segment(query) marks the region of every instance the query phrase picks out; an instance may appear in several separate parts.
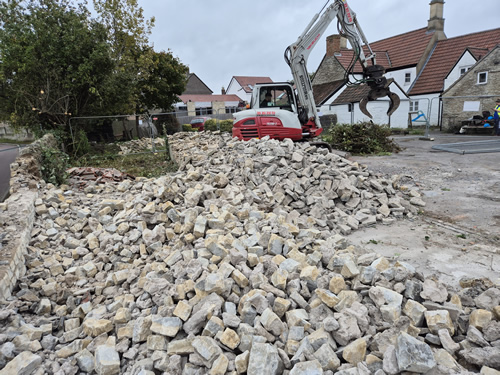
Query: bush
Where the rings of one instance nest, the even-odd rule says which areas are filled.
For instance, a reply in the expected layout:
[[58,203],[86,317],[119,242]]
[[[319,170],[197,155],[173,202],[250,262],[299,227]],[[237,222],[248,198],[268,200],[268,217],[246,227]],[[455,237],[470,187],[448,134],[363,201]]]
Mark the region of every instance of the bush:
[[72,143],[71,148],[72,154],[74,157],[78,157],[87,154],[91,151],[91,148],[87,135],[83,129],[80,129],[74,133],[74,143]]
[[169,135],[171,135],[179,131],[179,130],[181,126],[177,118],[172,114],[166,114],[162,115],[155,115],[154,117],[159,118],[156,122],[158,130],[161,130],[164,134],[165,132]]
[[69,156],[65,153],[58,149],[50,147],[42,147],[41,151],[42,155],[41,162],[41,171],[42,177],[47,183],[51,183],[55,185],[60,185],[65,183],[67,179],[68,175],[66,171],[69,167]]
[[339,124],[331,127],[327,133],[322,137],[325,141],[332,145],[333,148],[355,154],[375,154],[397,152],[401,150],[399,146],[391,139],[388,138],[392,135],[389,127],[385,125],[378,125],[367,122],[363,122],[352,125],[348,124]]
[[223,132],[232,133],[233,124],[233,120],[229,119],[225,120],[220,121],[220,131]]
[[182,127],[182,131],[185,132],[195,132],[198,130],[193,128],[192,128],[191,124],[183,124]]
[[215,119],[210,119],[206,121],[204,125],[204,130],[215,131],[219,130],[218,129],[217,124],[217,120]]

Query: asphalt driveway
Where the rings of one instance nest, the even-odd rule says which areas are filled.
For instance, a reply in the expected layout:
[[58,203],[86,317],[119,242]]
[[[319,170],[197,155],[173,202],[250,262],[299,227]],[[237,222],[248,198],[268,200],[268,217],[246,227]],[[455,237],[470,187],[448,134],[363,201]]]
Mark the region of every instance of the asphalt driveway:
[[16,158],[18,154],[19,150],[18,146],[13,144],[0,144],[0,203],[7,197],[9,189],[10,173],[10,165]]

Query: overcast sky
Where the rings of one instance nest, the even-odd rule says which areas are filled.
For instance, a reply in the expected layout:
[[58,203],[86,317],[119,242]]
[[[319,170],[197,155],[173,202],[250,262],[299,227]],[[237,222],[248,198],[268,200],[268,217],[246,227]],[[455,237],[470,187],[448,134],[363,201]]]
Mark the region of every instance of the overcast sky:
[[[143,9],[146,17],[155,16],[156,24],[150,37],[156,51],[169,50],[185,64],[216,94],[220,94],[222,86],[227,88],[232,76],[269,76],[274,82],[292,80],[291,72],[283,57],[286,47],[295,42],[315,14],[321,10],[327,0],[254,0],[250,1],[222,0],[139,0],[139,4]],[[356,13],[359,23],[369,42],[375,41],[421,28],[426,27],[430,14],[429,0],[347,0],[351,8]],[[500,27],[499,0],[444,0],[445,32],[448,38]],[[330,25],[311,54],[307,65],[309,73],[315,71],[325,54],[326,36],[337,33],[336,20]]]

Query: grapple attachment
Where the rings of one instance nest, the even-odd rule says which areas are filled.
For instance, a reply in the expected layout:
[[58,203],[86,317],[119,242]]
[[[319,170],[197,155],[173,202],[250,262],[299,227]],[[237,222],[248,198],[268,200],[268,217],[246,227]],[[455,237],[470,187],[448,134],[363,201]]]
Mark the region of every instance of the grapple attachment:
[[371,89],[367,96],[360,101],[360,111],[370,118],[372,118],[372,116],[367,109],[367,103],[382,97],[388,96],[390,100],[389,108],[386,114],[389,116],[396,111],[400,104],[400,99],[398,95],[390,91],[389,86],[393,81],[392,77],[389,81],[384,75],[385,69],[379,65],[375,65],[367,68],[365,72],[367,76],[367,84]]

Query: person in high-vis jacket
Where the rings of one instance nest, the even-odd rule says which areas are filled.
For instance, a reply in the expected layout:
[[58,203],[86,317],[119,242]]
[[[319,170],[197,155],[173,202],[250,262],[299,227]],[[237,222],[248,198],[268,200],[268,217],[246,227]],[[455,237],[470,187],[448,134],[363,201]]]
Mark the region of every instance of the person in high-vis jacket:
[[494,114],[493,119],[494,117],[494,128],[495,134],[496,136],[500,136],[500,99],[497,99],[496,101],[496,105],[494,109]]

